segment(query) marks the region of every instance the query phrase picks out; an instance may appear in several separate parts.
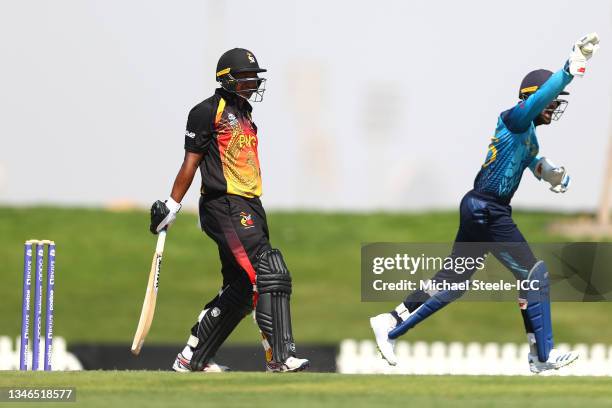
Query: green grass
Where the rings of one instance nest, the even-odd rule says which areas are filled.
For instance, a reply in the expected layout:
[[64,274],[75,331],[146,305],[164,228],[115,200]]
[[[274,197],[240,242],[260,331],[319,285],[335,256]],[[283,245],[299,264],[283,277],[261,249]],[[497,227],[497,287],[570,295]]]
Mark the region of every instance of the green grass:
[[[167,372],[93,372],[33,373],[7,372],[0,374],[0,387],[76,387],[77,403],[53,403],[54,407],[74,407],[78,406],[97,407],[159,407],[182,406],[225,407],[348,407],[353,408],[379,406],[442,407],[553,407],[609,407],[612,400],[612,379],[589,377],[525,377],[403,376],[381,375],[376,376],[302,373],[286,375],[258,373],[202,374],[179,374]],[[0,403],[1,406],[29,407],[37,405],[26,403]]]
[[[39,208],[0,208],[0,271],[2,278],[0,289],[0,335],[19,335],[20,318],[23,241],[28,238],[50,238],[57,242],[56,305],[55,335],[67,337],[68,342],[115,342],[130,343],[138,320],[156,238],[148,232],[148,214],[143,211],[119,213],[93,209]],[[293,311],[295,336],[298,342],[336,343],[345,338],[370,338],[367,316],[392,308],[394,303],[361,303],[360,298],[360,246],[361,242],[390,241],[450,242],[456,232],[458,214],[452,211],[415,214],[351,214],[292,212],[273,212],[269,214],[272,244],[282,249],[294,279]],[[168,235],[155,319],[147,342],[183,342],[200,309],[217,291],[221,283],[217,250],[211,240],[198,230],[196,214],[182,213]],[[458,303],[434,317],[407,336],[406,340],[485,341],[524,342],[521,317],[514,303]],[[610,303],[587,304],[567,303],[554,305],[555,335],[559,341],[612,343],[612,327],[609,323]],[[548,235],[548,224],[570,216],[557,214],[516,212],[515,220],[528,240],[535,242],[560,241],[562,237]],[[259,340],[252,319],[245,319],[229,341],[254,343]]]

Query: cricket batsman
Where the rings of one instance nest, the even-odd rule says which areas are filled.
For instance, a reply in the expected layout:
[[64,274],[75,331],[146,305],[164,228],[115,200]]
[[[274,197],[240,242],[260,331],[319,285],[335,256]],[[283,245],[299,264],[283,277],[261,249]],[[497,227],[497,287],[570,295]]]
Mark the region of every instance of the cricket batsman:
[[291,325],[290,298],[292,287],[291,277],[280,250],[271,247],[265,211],[259,198],[263,192],[258,155],[257,127],[252,118],[252,107],[249,101],[258,102],[263,99],[266,79],[258,76],[267,70],[260,67],[254,54],[246,49],[234,48],[223,54],[217,64],[216,79],[220,84],[214,95],[198,104],[189,112],[184,139],[185,155],[168,200],[156,201],[151,208],[151,232],[156,234],[172,225],[181,207],[180,203],[192,183],[196,170],[200,169],[202,182],[199,211],[201,229],[217,244],[222,267],[223,282],[220,291],[201,311],[184,348],[178,355],[172,367],[177,372],[211,372],[228,371],[227,367],[214,363],[213,358],[218,349],[242,319],[254,310],[254,317],[262,335],[266,358],[267,372],[291,372],[305,370],[309,365],[309,360],[297,358]]
[[[570,185],[570,178],[565,168],[557,166],[548,158],[540,156],[536,128],[559,119],[567,106],[567,100],[558,99],[558,95],[569,95],[564,90],[574,77],[584,77],[586,69],[586,63],[599,48],[599,39],[596,32],[583,37],[576,42],[564,67],[555,73],[542,69],[532,71],[525,76],[520,86],[519,101],[514,107],[501,113],[484,162],[474,181],[474,188],[463,197],[460,206],[460,223],[451,257],[478,257],[490,252],[519,279],[534,283],[529,289],[519,291],[519,304],[530,348],[527,360],[533,374],[562,367],[577,359],[578,355],[575,351],[564,352],[554,349],[547,265],[536,258],[512,218],[511,200],[519,185],[525,168],[529,168],[537,179],[547,181],[554,193],[565,193]],[[397,364],[394,348],[395,339],[463,294],[461,290],[425,291],[418,290],[412,293],[392,311],[371,318],[370,323],[382,356],[391,365]],[[459,282],[470,278],[476,269],[472,268],[460,274],[452,270],[441,270],[432,279],[438,282]],[[469,242],[487,243],[483,246],[463,244]]]

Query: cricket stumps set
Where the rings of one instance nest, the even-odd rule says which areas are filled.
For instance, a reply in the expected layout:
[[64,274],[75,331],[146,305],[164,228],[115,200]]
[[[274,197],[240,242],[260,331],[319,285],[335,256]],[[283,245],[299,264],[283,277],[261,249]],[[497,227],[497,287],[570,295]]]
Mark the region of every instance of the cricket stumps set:
[[34,312],[31,369],[40,371],[40,353],[42,324],[43,282],[44,249],[47,245],[47,269],[46,292],[46,317],[43,367],[46,372],[51,370],[53,327],[55,259],[55,242],[48,240],[29,240],[25,242],[24,249],[23,291],[22,310],[22,319],[20,345],[20,370],[28,370],[28,365],[30,310],[32,275],[32,252],[34,245],[36,250],[34,284]]

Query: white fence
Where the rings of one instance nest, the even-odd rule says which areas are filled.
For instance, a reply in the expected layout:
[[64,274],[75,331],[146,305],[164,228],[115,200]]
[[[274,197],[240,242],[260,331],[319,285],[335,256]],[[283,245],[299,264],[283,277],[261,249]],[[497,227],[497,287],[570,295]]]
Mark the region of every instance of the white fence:
[[[336,360],[338,373],[355,374],[394,374],[439,375],[449,374],[460,375],[532,375],[529,370],[527,360],[528,348],[527,344],[469,343],[417,342],[411,343],[399,341],[396,346],[396,354],[398,358],[398,365],[394,367],[390,366],[381,358],[373,340],[356,341],[351,339],[342,341]],[[548,372],[539,375],[612,376],[612,345],[596,344],[590,345],[578,344],[570,347],[581,354],[580,358],[574,363],[557,371]],[[54,371],[71,370],[83,370],[82,365],[74,355],[68,352],[65,339],[57,336],[53,341],[52,367]],[[19,336],[14,340],[8,336],[0,336],[0,370],[19,370]],[[557,344],[557,349],[568,350],[570,346],[566,344]],[[28,357],[28,367],[31,367],[32,352]],[[39,350],[44,351],[44,343]],[[40,361],[44,358],[41,352]]]
[[[78,359],[72,354],[67,351],[67,347],[65,339],[61,337],[53,337],[53,345],[52,359],[51,363],[53,371],[76,370],[84,369]],[[20,336],[13,342],[10,336],[0,336],[0,370],[19,370],[20,344]],[[41,339],[39,350],[40,350],[39,360],[40,362],[40,371],[43,367],[44,355],[44,339]],[[30,339],[28,358],[27,365],[30,370],[32,366],[32,340]]]
[[[462,375],[532,375],[529,369],[527,360],[528,344],[519,345],[512,343],[499,344],[495,343],[451,343],[435,342],[431,343],[419,342],[410,343],[401,341],[397,342],[395,351],[398,359],[398,365],[394,367],[390,366],[381,358],[374,341],[367,340],[363,341],[345,340],[340,344],[340,351],[337,357],[337,373],[370,374],[376,373],[395,374],[439,375],[447,374]],[[586,345],[578,344],[570,348],[580,352],[580,358],[569,366],[539,375],[612,376],[612,346],[601,344]],[[569,350],[570,346],[566,344],[559,344],[555,347],[561,350]]]

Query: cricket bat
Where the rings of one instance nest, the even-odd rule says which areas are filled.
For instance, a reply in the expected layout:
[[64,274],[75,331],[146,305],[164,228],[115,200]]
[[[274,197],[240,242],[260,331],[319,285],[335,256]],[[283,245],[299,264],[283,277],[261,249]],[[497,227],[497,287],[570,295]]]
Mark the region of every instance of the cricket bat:
[[151,326],[154,315],[158,289],[161,264],[167,230],[164,229],[159,233],[155,253],[153,257],[151,268],[144,300],[138,325],[131,348],[132,354],[138,356]]

